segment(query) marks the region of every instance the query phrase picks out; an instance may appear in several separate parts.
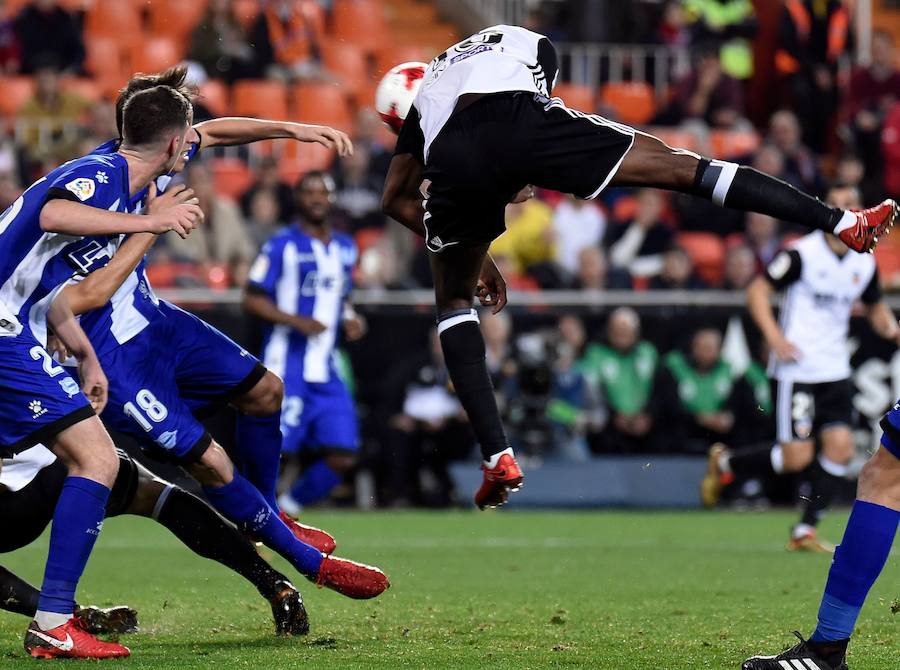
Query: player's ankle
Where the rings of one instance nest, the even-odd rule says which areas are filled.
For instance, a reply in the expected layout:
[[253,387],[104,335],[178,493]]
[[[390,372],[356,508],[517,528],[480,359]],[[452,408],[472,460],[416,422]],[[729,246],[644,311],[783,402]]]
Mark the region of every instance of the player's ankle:
[[65,614],[54,612],[50,612],[38,610],[35,615],[34,620],[37,626],[43,631],[51,630],[65,624],[72,616],[72,613]]

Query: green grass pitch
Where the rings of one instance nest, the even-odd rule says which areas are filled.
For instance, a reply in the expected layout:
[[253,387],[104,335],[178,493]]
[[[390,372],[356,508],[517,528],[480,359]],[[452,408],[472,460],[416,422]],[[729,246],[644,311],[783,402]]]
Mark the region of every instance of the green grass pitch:
[[[393,587],[376,601],[353,601],[300,580],[313,626],[306,638],[275,639],[267,605],[249,585],[223,568],[192,555],[162,528],[145,519],[123,518],[108,521],[79,591],[81,601],[107,605],[125,602],[139,608],[142,631],[124,640],[134,651],[131,660],[109,664],[133,668],[224,669],[341,668],[590,668],[616,670],[735,669],[749,653],[781,649],[791,641],[790,630],[810,631],[830,559],[826,556],[787,554],[782,547],[791,514],[550,512],[506,511],[487,513],[316,513],[305,520],[334,531],[341,555],[379,565],[391,576]],[[863,613],[849,663],[854,670],[895,670],[900,662],[900,621],[890,610],[900,591],[900,564],[892,558]],[[20,645],[26,619],[0,612],[0,668],[15,668],[30,663]],[[38,583],[46,553],[46,536],[29,548],[0,558],[1,563]],[[825,536],[838,540],[846,515],[834,514],[823,527]]]

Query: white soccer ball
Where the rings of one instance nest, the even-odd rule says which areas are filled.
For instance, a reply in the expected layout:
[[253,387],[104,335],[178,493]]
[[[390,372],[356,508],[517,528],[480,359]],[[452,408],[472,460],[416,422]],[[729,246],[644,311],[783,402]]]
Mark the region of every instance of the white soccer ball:
[[376,90],[375,103],[376,108],[382,119],[395,133],[399,134],[401,128],[422,82],[428,64],[420,62],[406,62],[394,67],[383,77]]

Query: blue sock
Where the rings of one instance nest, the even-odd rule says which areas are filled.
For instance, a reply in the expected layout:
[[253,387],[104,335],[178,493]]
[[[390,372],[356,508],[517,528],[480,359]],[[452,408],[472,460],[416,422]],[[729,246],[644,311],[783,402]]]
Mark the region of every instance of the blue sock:
[[276,499],[276,486],[279,473],[282,442],[282,434],[280,428],[280,411],[272,415],[264,417],[256,417],[238,413],[235,433],[237,453],[241,474],[255,486],[262,494],[269,506],[278,511]]
[[292,498],[302,505],[315,503],[328,496],[332,489],[342,481],[342,476],[329,467],[323,458],[317,461],[304,471],[300,478],[292,487],[290,493]]
[[818,626],[810,639],[817,642],[843,640],[850,637],[866,597],[883,568],[890,552],[900,519],[900,512],[875,504],[858,500],[854,505],[842,542],[838,547],[831,567],[818,617]]
[[203,487],[204,492],[214,508],[240,528],[245,529],[260,537],[266,544],[287,560],[300,572],[309,579],[316,579],[324,555],[316,549],[298,540],[268,504],[256,488],[239,474],[235,473],[234,478],[229,484],[218,488]]
[[103,485],[87,478],[68,476],[65,481],[55,509],[51,531],[49,551],[38,607],[40,611],[71,615],[75,606],[74,596],[76,588],[101,529],[110,489]]

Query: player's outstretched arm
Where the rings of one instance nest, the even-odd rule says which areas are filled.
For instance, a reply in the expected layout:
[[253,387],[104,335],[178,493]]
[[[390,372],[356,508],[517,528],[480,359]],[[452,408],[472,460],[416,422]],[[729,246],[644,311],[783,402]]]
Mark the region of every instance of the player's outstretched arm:
[[425,237],[423,195],[420,189],[423,182],[423,166],[413,154],[401,153],[393,156],[385,182],[382,203],[382,209],[384,213],[422,237]]
[[767,279],[758,275],[750,284],[746,290],[748,309],[754,321],[760,329],[766,341],[780,360],[786,362],[797,360],[798,352],[795,346],[786,339],[775,318],[771,304],[772,287]]
[[352,143],[346,133],[329,127],[291,122],[284,122],[244,117],[223,117],[196,124],[194,127],[202,137],[202,148],[241,145],[272,139],[293,139],[301,142],[318,143],[330,149],[335,149],[342,157],[353,153]]
[[107,402],[108,382],[91,344],[74,315],[63,290],[51,304],[47,317],[48,323],[61,341],[78,362],[83,391],[98,414],[102,412]]
[[869,307],[867,315],[869,321],[874,331],[882,338],[900,343],[900,327],[897,320],[889,306],[883,301],[879,301]]

